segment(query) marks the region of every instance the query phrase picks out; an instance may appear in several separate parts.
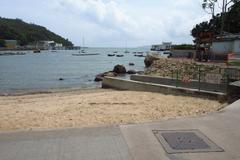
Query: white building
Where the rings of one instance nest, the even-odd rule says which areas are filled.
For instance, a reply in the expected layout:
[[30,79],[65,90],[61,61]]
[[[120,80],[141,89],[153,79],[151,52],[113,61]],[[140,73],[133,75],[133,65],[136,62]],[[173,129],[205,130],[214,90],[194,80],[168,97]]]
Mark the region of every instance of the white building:
[[240,54],[240,35],[229,35],[231,36],[218,37],[212,42],[212,46],[211,49],[212,53],[217,54],[229,54],[231,53]]
[[164,42],[161,44],[152,45],[151,50],[154,51],[162,51],[171,50],[172,48],[172,42]]
[[41,42],[37,42],[36,47],[37,48],[45,50],[60,49],[64,48],[63,47],[63,45],[59,43],[57,43],[53,41],[39,41]]
[[210,48],[211,53],[214,57],[220,55],[226,56],[227,58],[228,63],[239,64],[240,64],[240,35],[227,35],[229,36],[217,37],[212,43],[211,50]]

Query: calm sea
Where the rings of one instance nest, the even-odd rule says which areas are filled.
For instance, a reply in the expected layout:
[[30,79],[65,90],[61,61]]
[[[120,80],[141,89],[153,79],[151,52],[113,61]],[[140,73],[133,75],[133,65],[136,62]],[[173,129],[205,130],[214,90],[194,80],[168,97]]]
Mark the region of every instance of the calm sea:
[[[55,52],[47,51],[43,51],[39,54],[35,54],[30,51],[26,51],[26,55],[0,56],[0,94],[10,94],[30,92],[42,92],[66,89],[95,88],[100,87],[101,83],[94,82],[95,75],[107,71],[112,70],[116,64],[123,64],[128,69],[133,69],[139,71],[144,70],[144,58],[140,57],[135,57],[132,52],[143,51],[147,51],[147,49],[128,49],[129,53],[124,53],[125,49],[117,48],[88,48],[85,53],[100,53],[100,55],[92,56],[74,56],[71,54],[76,54],[80,51],[74,50],[63,50]],[[109,57],[106,55],[115,52],[113,51],[118,51],[118,54],[124,54],[124,57]],[[128,66],[129,62],[135,63],[135,66]],[[63,81],[59,81],[59,78],[63,78]]]

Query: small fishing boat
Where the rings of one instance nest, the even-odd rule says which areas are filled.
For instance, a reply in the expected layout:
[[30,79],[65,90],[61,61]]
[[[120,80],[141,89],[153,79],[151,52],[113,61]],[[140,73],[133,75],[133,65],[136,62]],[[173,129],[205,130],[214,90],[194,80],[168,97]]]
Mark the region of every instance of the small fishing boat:
[[134,66],[135,64],[131,62],[129,62],[129,66]]
[[108,54],[109,57],[111,57],[115,56],[115,54]]
[[130,52],[126,50],[124,53],[130,53]]
[[134,56],[139,57],[144,57],[144,52],[137,52],[137,54],[136,52]]
[[114,51],[113,53],[118,53],[118,51]]
[[124,57],[124,55],[116,55],[116,57]]
[[33,53],[41,53],[41,50],[39,49],[35,49],[37,50],[33,50]]

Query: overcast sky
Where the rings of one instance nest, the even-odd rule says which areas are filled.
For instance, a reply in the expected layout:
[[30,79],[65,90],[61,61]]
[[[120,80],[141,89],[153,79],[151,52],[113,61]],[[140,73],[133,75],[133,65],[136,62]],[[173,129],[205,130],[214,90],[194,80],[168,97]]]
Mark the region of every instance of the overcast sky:
[[178,44],[183,43],[192,43],[192,38],[189,31],[198,23],[204,20],[207,20],[211,17],[201,9],[201,4],[202,0],[0,0],[0,16],[8,18],[19,18],[25,21],[41,25],[58,34],[70,40],[76,45],[82,45],[82,37],[84,37],[86,46],[99,47],[124,47],[126,42],[129,47],[148,45],[159,43],[163,41],[171,41]]

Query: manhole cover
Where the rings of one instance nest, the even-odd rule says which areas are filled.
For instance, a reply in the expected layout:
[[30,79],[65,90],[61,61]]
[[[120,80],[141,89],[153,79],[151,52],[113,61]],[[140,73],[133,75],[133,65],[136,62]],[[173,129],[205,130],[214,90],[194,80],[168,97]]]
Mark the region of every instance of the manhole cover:
[[166,152],[170,154],[173,153],[181,153],[208,152],[221,152],[224,150],[218,146],[214,143],[202,133],[198,130],[178,131],[168,131],[158,130],[154,130],[153,132],[166,151]]

